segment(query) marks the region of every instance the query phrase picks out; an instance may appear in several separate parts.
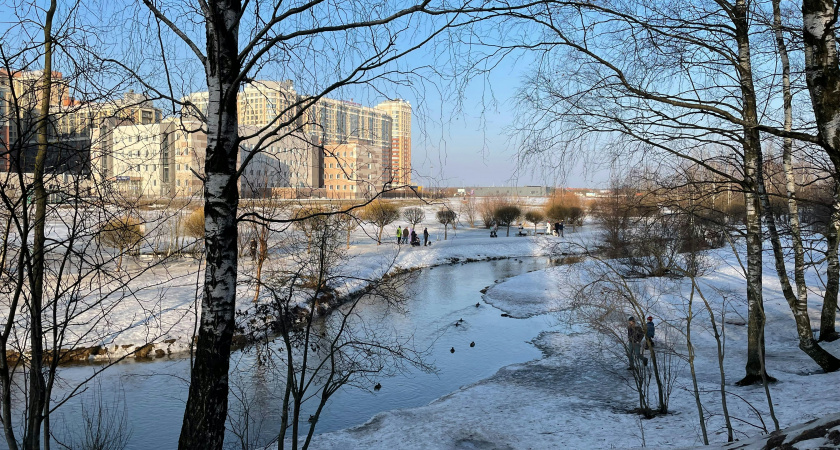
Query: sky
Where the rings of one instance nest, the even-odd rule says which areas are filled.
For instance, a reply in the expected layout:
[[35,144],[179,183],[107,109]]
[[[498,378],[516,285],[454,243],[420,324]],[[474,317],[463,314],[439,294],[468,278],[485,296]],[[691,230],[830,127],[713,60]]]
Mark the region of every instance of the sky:
[[[517,136],[510,130],[516,118],[516,93],[531,66],[527,57],[505,58],[490,72],[461,86],[462,79],[447,78],[446,71],[459,72],[448,65],[458,65],[464,55],[458,47],[448,48],[445,38],[409,55],[394,65],[408,73],[428,71],[419,76],[362,85],[355,89],[334,92],[330,97],[355,101],[372,107],[387,97],[407,99],[412,105],[412,183],[427,187],[541,185],[577,187],[597,187],[605,185],[609,175],[590,166],[566,167],[559,170],[569,176],[559,177],[552,171],[546,174],[545,162],[520,165],[516,161]],[[169,87],[176,98],[187,93],[206,89],[203,72],[194,55],[173,35],[164,29],[162,42],[156,41],[157,34],[143,32],[150,24],[147,11],[141,7],[123,9],[107,2],[95,0],[78,13],[83,19],[99,28],[110,26],[135,31],[122,33],[109,28],[90,35],[97,38],[99,56],[122,60],[137,69],[137,76],[166,93]],[[286,64],[285,60],[260,74],[250,74],[256,78],[281,80],[291,78],[299,93],[308,94],[330,80],[330,71],[342,72],[358,63],[358,54],[344,48],[354,44],[363,49],[369,44],[364,33],[350,33],[302,40],[303,46],[290,52],[300,57],[298,63]],[[430,23],[421,21],[411,21],[402,29],[394,25],[393,30],[399,30],[398,45],[404,48],[422,38]],[[176,15],[179,24],[202,46],[203,28]],[[6,35],[7,28],[20,26],[22,17],[11,21],[0,20],[0,31],[9,38],[19,39],[25,35],[16,32]],[[146,92],[142,84],[125,80],[114,91],[133,89],[138,92]],[[169,71],[163,70],[159,50],[166,47]],[[23,17],[42,14],[42,10],[14,11]],[[351,55],[347,61],[332,61],[328,55]],[[492,39],[493,27],[478,30],[487,33],[480,38]],[[163,101],[158,101],[158,106],[171,111]],[[472,37],[455,33],[454,38]],[[112,16],[122,20],[104,20]],[[312,56],[319,61],[306,60]]]
[[524,77],[531,68],[526,58],[509,58],[497,66],[489,75],[470,81],[465,88],[462,106],[450,96],[429,94],[426,90],[396,88],[393,95],[406,99],[415,107],[412,119],[412,183],[429,187],[464,186],[511,186],[540,185],[574,187],[607,187],[609,180],[609,170],[579,163],[574,167],[561,169],[567,176],[543,173],[545,169],[539,163],[517,164],[517,137],[512,129],[516,116],[516,96]]

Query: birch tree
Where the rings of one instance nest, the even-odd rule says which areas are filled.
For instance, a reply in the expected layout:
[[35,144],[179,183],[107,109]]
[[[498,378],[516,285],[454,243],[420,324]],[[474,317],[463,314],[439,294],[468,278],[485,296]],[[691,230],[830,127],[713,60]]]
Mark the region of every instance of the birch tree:
[[[284,3],[247,2],[216,0],[201,2],[195,10],[184,11],[178,3],[149,0],[142,0],[142,5],[154,18],[152,25],[167,29],[166,39],[177,39],[203,69],[208,96],[206,105],[207,143],[204,180],[206,271],[190,386],[179,444],[180,448],[222,448],[227,405],[230,345],[234,326],[235,289],[238,270],[236,254],[238,205],[237,180],[257,151],[237,162],[238,147],[243,137],[238,131],[237,94],[243,84],[274,69],[276,75],[302,82],[310,80],[308,93],[279,110],[254,136],[270,139],[299,130],[310,109],[323,97],[338,92],[342,87],[366,85],[376,79],[399,81],[406,78],[399,59],[430,42],[447,30],[480,19],[474,15],[493,8],[484,3],[434,3],[430,0],[400,5],[352,1],[339,4],[319,1]],[[177,103],[175,92],[163,92]],[[497,7],[508,11],[512,6],[502,3]],[[181,101],[188,108],[194,105]]]
[[[746,279],[749,316],[746,374],[740,384],[760,383],[765,375],[762,369],[764,315],[761,284],[762,268],[762,163],[761,132],[811,143],[819,140],[809,133],[777,127],[758,106],[770,93],[753,82],[769,63],[766,51],[755,51],[763,43],[752,40],[759,24],[753,19],[755,4],[742,0],[730,2],[702,2],[675,9],[670,3],[590,4],[548,2],[544,12],[525,18],[547,36],[537,47],[580,64],[580,68],[569,72],[568,80],[556,76],[557,65],[545,56],[522,94],[523,107],[535,112],[526,116],[522,130],[528,140],[527,151],[552,147],[608,133],[614,141],[606,146],[617,159],[649,158],[655,155],[684,158],[740,186],[746,207],[747,274]],[[826,370],[835,370],[832,357],[817,347],[800,322],[801,347]],[[738,160],[738,176],[720,171],[717,162]],[[791,303],[792,310],[802,310],[801,301]],[[539,117],[551,117],[540,124]]]

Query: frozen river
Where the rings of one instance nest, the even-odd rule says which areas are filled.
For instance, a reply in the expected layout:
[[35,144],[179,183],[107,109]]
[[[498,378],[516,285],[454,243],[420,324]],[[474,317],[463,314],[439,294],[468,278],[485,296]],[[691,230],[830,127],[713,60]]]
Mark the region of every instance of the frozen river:
[[[450,265],[424,269],[410,284],[410,298],[406,315],[388,316],[400,330],[413,331],[418,348],[430,346],[429,362],[437,368],[436,373],[426,373],[413,368],[393,376],[378,379],[383,388],[376,393],[349,386],[335,394],[326,407],[316,429],[317,434],[363,424],[382,411],[422,406],[463,386],[489,377],[505,366],[538,358],[541,354],[530,342],[540,331],[552,328],[552,319],[546,315],[525,319],[512,319],[501,316],[501,311],[483,302],[480,290],[498,280],[547,267],[549,261],[544,258],[519,258],[502,260]],[[143,362],[125,362],[110,368],[97,378],[105,405],[123,402],[126,422],[132,432],[128,449],[176,448],[187,390],[189,359],[174,358]],[[279,422],[276,409],[282,390],[276,380],[253,368],[251,351],[239,352],[233,354],[231,379],[239,386],[239,395],[252,399],[252,416],[258,419],[250,431],[266,440],[276,435]],[[74,400],[59,409],[53,420],[53,430],[60,436],[67,430],[78,430],[81,419],[79,400]],[[75,385],[97,367],[83,365],[63,368],[60,373],[68,385]],[[375,317],[380,313],[378,304],[363,304],[359,314]],[[230,432],[225,445],[230,448],[242,448]],[[236,412],[235,399],[231,396],[232,410]],[[453,326],[460,319],[464,319],[461,326]]]

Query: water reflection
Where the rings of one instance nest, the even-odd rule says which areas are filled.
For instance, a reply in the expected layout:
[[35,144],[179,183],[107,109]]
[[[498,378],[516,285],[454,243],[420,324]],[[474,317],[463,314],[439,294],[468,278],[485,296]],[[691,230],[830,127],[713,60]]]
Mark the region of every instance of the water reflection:
[[[411,290],[405,314],[383,314],[383,306],[367,300],[358,306],[358,315],[365,323],[395,330],[403,337],[412,337],[418,349],[428,349],[427,362],[434,364],[436,371],[431,374],[410,366],[394,374],[364,381],[360,387],[345,387],[335,393],[326,406],[316,428],[317,434],[362,424],[382,411],[420,406],[464,386],[489,377],[503,366],[536,358],[541,355],[528,341],[534,338],[537,331],[547,328],[545,317],[536,317],[520,320],[500,317],[500,311],[482,302],[480,290],[494,281],[545,267],[549,262],[543,258],[525,258],[518,260],[504,260],[436,267],[422,270],[407,288]],[[128,422],[133,431],[129,449],[176,448],[187,390],[189,362],[186,358],[148,363],[127,362],[112,367],[99,377],[104,393],[124,390]],[[283,386],[272,363],[258,365],[255,349],[234,352],[231,368],[230,429],[226,442],[229,447],[241,448],[242,443],[268,442],[278,432],[283,392]],[[71,401],[60,409],[55,422],[71,426],[79,419],[79,401]],[[91,373],[94,368],[87,366],[62,368],[62,376],[72,385]],[[311,415],[314,403],[310,402],[301,417]],[[372,391],[376,382],[381,383],[381,390]]]

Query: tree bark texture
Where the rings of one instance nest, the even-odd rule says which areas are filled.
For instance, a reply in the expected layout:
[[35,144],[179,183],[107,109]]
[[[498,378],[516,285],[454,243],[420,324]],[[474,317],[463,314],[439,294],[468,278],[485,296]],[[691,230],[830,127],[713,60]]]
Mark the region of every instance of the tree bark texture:
[[756,127],[758,123],[756,94],[754,89],[749,36],[748,9],[745,0],[737,0],[734,6],[732,17],[738,51],[738,67],[743,105],[742,116],[745,124],[743,137],[744,157],[744,191],[746,210],[747,275],[748,329],[748,351],[745,377],[738,383],[743,385],[761,382],[764,350],[763,328],[765,321],[762,291],[762,249],[761,206],[758,194],[761,158],[760,136]]
[[207,37],[205,68],[209,94],[207,146],[205,163],[206,179],[204,190],[205,202],[205,282],[201,306],[201,314],[190,386],[179,442],[179,449],[222,449],[228,403],[228,377],[230,350],[234,326],[235,299],[237,274],[237,231],[236,220],[239,197],[236,180],[238,145],[237,94],[239,87],[237,80],[241,64],[238,58],[238,19],[242,6],[237,0],[209,0],[203,8],[206,22]]
[[840,337],[835,328],[838,300],[838,291],[840,291],[840,257],[838,257],[838,244],[840,244],[840,181],[835,179],[834,188],[834,197],[831,216],[826,231],[826,284],[821,315],[819,341],[835,341]]
[[[835,170],[835,178],[840,176],[840,60],[837,53],[837,43],[835,29],[837,22],[834,0],[802,0],[804,50],[806,81],[810,95],[819,136],[821,142],[832,162]],[[836,340],[834,324],[836,318],[837,284],[832,282],[838,279],[840,271],[836,255],[837,239],[836,217],[840,200],[835,189],[834,208],[827,238],[829,255],[828,264],[828,279],[821,321],[820,340]]]

